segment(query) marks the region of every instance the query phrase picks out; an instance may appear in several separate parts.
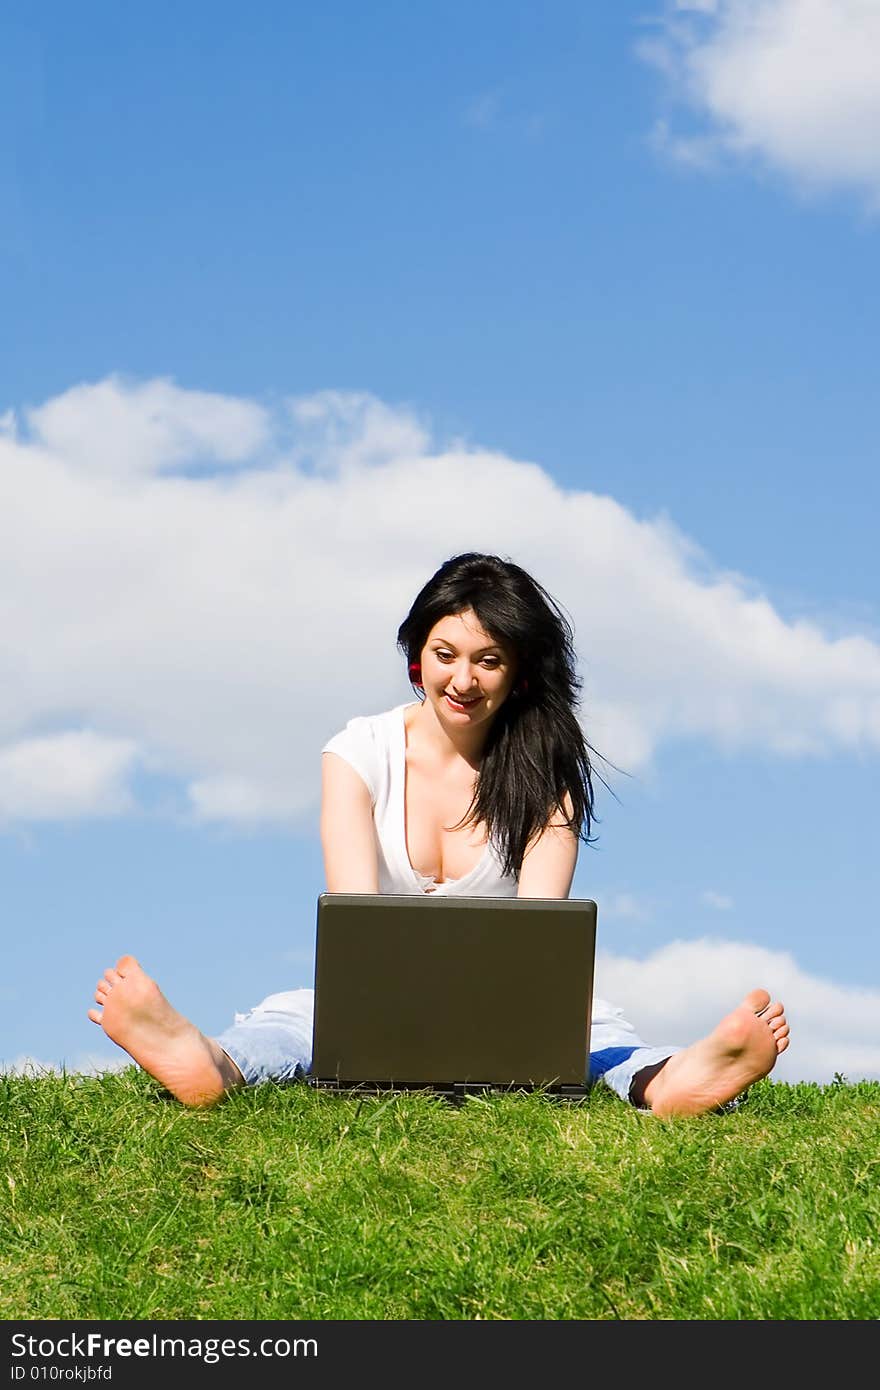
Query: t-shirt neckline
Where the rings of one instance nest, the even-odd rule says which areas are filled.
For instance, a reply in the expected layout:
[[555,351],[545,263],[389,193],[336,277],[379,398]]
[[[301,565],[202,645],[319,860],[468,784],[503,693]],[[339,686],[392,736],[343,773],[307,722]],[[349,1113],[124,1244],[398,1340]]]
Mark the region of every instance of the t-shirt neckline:
[[466,883],[480,870],[491,851],[491,846],[488,840],[481,856],[468,873],[458,878],[446,878],[441,881],[432,876],[423,875],[414,868],[409,857],[406,838],[406,741],[407,737],[406,720],[406,711],[416,706],[417,702],[409,702],[398,707],[400,718],[399,764],[401,795],[400,800],[400,842],[403,861],[414,882],[419,886],[422,892],[432,892],[430,885],[439,888]]

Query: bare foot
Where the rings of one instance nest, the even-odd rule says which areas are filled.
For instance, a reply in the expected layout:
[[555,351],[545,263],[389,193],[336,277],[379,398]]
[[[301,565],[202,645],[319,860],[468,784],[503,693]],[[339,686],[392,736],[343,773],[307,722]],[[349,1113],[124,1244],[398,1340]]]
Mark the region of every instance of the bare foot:
[[216,1042],[206,1037],[169,1003],[155,982],[144,971],[134,957],[124,954],[114,967],[108,968],[96,985],[95,1000],[102,1008],[88,1009],[88,1017],[179,1100],[189,1106],[209,1106],[221,1098],[227,1090],[244,1083],[240,1071]]
[[647,1079],[642,1092],[643,1101],[660,1117],[697,1115],[715,1109],[738,1096],[749,1086],[770,1073],[780,1054],[789,1046],[789,1028],[781,1002],[772,1000],[765,989],[755,989],[745,996],[740,1005],[722,1019],[710,1035],[670,1057]]

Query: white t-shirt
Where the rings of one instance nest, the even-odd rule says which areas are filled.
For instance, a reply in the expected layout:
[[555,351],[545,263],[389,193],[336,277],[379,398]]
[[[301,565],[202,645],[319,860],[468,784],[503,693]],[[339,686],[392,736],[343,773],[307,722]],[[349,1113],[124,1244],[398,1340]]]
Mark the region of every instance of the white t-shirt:
[[415,870],[409,860],[406,844],[405,815],[406,732],[404,718],[408,705],[401,705],[381,714],[354,718],[324,745],[322,752],[331,752],[341,757],[355,769],[370,792],[377,844],[380,893],[411,894],[433,893],[464,896],[516,897],[517,881],[516,876],[503,874],[499,857],[493,845],[488,842],[480,859],[470,872],[462,878],[440,882]]

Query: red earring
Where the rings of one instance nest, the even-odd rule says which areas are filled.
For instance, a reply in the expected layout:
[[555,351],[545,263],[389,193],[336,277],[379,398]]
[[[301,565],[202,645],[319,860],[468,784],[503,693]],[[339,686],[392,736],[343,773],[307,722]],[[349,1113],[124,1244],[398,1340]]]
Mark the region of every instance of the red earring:
[[520,697],[526,696],[528,692],[528,682],[526,678],[522,678],[515,687],[513,693]]
[[422,674],[420,662],[413,661],[409,663],[408,672],[410,681],[416,688],[422,688]]

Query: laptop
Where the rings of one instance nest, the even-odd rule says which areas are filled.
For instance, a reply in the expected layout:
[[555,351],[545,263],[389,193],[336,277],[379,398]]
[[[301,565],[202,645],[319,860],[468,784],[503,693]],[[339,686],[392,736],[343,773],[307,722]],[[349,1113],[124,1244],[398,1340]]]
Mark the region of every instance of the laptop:
[[425,1089],[455,1099],[476,1091],[538,1090],[574,1100],[586,1095],[597,915],[596,902],[584,899],[547,899],[323,893],[317,900],[312,1085],[320,1089],[372,1091]]

